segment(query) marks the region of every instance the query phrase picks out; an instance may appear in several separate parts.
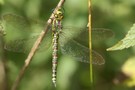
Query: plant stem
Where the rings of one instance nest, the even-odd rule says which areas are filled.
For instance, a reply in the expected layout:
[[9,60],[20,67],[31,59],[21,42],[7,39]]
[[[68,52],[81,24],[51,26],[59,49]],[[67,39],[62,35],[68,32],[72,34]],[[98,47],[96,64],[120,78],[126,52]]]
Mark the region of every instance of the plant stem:
[[88,25],[89,31],[89,46],[90,56],[89,54],[90,58],[90,83],[92,88],[93,82],[93,71],[92,58],[92,31],[91,27],[92,29],[91,24],[91,0],[88,0],[88,9],[89,15],[88,17],[89,21],[88,19],[89,23]]
[[20,71],[20,72],[15,81],[13,84],[12,88],[10,89],[13,90],[17,90],[17,88],[25,72],[29,65],[32,60],[32,58],[35,54],[36,51],[40,44],[42,40],[46,34],[51,23],[52,23],[52,19],[50,19],[54,17],[53,14],[54,13],[57,11],[58,7],[60,7],[64,4],[65,0],[60,0],[54,11],[51,15],[47,22],[47,26],[46,24],[45,28],[40,34],[38,38],[34,44],[28,56],[25,61],[25,63],[21,70]]

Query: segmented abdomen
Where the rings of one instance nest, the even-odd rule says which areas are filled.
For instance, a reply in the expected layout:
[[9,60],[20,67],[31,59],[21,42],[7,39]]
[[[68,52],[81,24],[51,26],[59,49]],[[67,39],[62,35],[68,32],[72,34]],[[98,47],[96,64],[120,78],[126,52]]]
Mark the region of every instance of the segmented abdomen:
[[56,31],[53,35],[53,39],[52,44],[53,42],[52,50],[53,48],[52,58],[53,56],[52,61],[52,81],[55,87],[56,87],[56,79],[57,69],[57,65],[58,51],[58,41],[59,35]]

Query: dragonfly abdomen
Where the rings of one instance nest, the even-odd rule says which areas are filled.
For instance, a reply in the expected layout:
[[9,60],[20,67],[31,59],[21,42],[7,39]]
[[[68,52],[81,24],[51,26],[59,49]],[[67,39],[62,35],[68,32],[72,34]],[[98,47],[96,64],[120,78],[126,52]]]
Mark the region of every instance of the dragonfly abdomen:
[[53,48],[52,58],[53,56],[52,61],[52,81],[55,87],[56,87],[56,79],[57,69],[57,65],[58,51],[58,40],[59,36],[57,32],[56,31],[53,35],[53,43],[52,50]]

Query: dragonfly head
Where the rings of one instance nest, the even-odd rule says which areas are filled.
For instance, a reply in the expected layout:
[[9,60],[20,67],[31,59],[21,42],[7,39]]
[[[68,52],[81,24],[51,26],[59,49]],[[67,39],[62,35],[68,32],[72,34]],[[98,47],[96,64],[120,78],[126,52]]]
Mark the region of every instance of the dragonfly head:
[[63,13],[64,15],[64,13],[62,9],[63,8],[57,8],[59,9],[55,12],[57,13],[54,13],[54,16],[56,20],[61,21],[64,17]]

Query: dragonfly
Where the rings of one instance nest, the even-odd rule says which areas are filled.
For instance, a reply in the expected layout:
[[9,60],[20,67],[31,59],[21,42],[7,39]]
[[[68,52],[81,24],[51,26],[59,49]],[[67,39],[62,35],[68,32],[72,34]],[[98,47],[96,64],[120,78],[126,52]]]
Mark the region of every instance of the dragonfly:
[[[63,14],[60,9],[54,14],[53,22],[50,26],[50,27],[38,50],[39,51],[47,50],[51,45],[52,47],[52,81],[56,87],[56,78],[57,66],[58,52],[60,48],[62,50],[60,50],[63,54],[68,55],[69,55],[76,58],[74,59],[83,62],[89,63],[89,49],[87,46],[88,44],[88,32],[87,27],[85,28],[81,28],[70,26],[62,26],[61,21],[63,18]],[[19,52],[25,53],[29,52],[31,48],[38,36],[42,29],[43,31],[45,24],[45,23],[41,21],[35,20],[27,19],[18,15],[10,14],[5,14],[4,16],[3,14],[2,21],[3,31],[0,32],[3,32],[4,30],[4,35],[3,35],[5,43],[4,45],[4,49],[8,51]],[[113,36],[113,32],[110,30],[102,28],[93,28],[92,32],[93,36],[93,39],[98,39],[111,37]],[[92,52],[93,58],[93,64],[101,65],[105,63],[105,61],[103,57],[97,52],[93,50]],[[81,44],[83,43],[87,43],[87,44]]]

